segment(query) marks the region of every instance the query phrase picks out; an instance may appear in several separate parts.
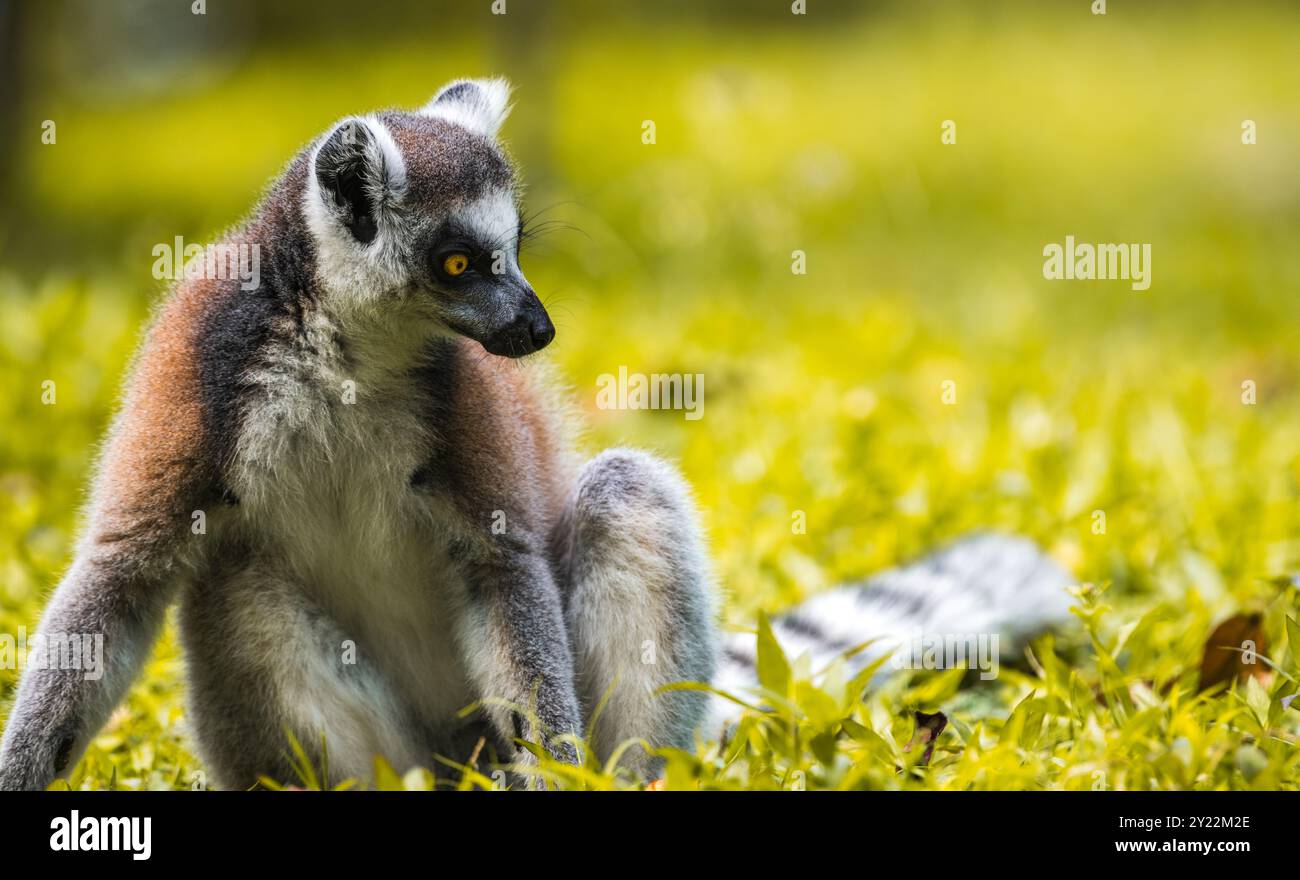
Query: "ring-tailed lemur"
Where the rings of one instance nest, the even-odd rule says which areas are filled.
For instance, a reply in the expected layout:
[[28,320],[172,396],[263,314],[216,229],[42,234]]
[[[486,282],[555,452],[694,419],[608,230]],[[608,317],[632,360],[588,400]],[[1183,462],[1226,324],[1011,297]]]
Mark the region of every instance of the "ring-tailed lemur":
[[[483,737],[507,760],[530,761],[519,740],[539,741],[563,760],[577,757],[561,734],[583,734],[602,760],[627,739],[689,748],[708,708],[703,693],[655,694],[662,684],[713,679],[721,651],[710,571],[689,491],[674,469],[645,453],[612,449],[580,464],[570,451],[563,413],[537,374],[506,361],[546,347],[555,329],[518,265],[520,228],[514,171],[495,139],[509,108],[504,81],[452,82],[419,112],[384,112],[340,121],[296,157],[229,245],[259,248],[260,278],[252,291],[226,273],[182,280],[161,308],[144,343],[103,456],[77,556],[44,612],[40,632],[103,635],[104,675],[92,678],[72,669],[29,669],[24,675],[0,745],[0,789],[41,788],[70,769],[138,672],[170,604],[177,599],[189,673],[190,722],[201,757],[223,787],[249,787],[261,776],[291,779],[286,732],[316,760],[325,741],[331,778],[369,778],[378,754],[400,770],[445,755],[462,761]],[[809,612],[781,623],[781,637],[837,643],[835,630],[816,631]],[[743,674],[751,659],[741,643],[727,648],[724,678]],[[633,749],[633,767],[651,770],[651,758]]]

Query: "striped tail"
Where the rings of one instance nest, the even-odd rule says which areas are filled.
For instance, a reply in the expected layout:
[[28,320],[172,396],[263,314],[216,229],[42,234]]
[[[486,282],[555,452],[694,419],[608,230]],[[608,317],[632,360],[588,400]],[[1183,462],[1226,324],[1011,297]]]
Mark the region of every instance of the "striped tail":
[[[888,674],[898,664],[922,665],[915,656],[917,648],[950,637],[983,638],[1003,655],[1011,655],[1025,639],[1069,620],[1070,597],[1065,588],[1075,583],[1063,569],[1028,539],[998,534],[975,534],[904,567],[887,570],[866,580],[815,595],[771,622],[773,633],[790,659],[809,653],[813,669],[821,669],[837,657],[871,639],[875,642],[846,661],[853,673],[892,651],[893,657],[881,667],[880,677]],[[755,636],[749,632],[728,635],[714,685],[720,690],[744,698],[756,685]],[[732,702],[715,697],[713,729],[733,718],[737,710]]]

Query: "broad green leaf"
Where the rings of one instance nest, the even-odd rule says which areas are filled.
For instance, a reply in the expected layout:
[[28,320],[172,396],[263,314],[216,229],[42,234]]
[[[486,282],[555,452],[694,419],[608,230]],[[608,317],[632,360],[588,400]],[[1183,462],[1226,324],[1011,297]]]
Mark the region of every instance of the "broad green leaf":
[[757,643],[757,668],[759,683],[765,688],[787,699],[790,694],[791,667],[772,630],[769,619],[766,614],[760,612],[758,618]]
[[822,726],[831,724],[839,720],[842,716],[839,706],[833,698],[807,681],[798,681],[795,686],[795,702],[812,723]]
[[1267,727],[1270,705],[1270,698],[1268,692],[1256,677],[1252,676],[1246,682],[1246,689],[1245,701],[1261,727]]

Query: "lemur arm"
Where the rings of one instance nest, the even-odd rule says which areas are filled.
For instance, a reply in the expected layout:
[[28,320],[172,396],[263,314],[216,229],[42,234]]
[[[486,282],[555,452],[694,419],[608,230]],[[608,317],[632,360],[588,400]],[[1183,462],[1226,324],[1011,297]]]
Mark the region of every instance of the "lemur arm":
[[85,649],[102,652],[99,660],[71,669],[56,668],[57,662],[24,672],[0,745],[0,790],[41,790],[71,769],[135,677],[154,640],[172,591],[163,584],[127,583],[118,578],[108,563],[77,559],[63,579],[43,615],[37,632],[48,638],[80,640]]
[[[581,735],[581,720],[574,682],[571,650],[563,619],[561,597],[546,561],[537,554],[516,553],[473,567],[470,577],[474,607],[466,618],[468,625],[462,637],[472,677],[481,695],[488,699],[485,709],[503,742],[518,738],[543,743],[554,757],[573,763],[578,759],[571,743],[556,740],[560,735]],[[523,763],[532,762],[531,754],[521,749],[516,758]],[[523,710],[522,716],[500,701],[506,701]]]
[[200,540],[190,531],[192,509],[201,506],[211,474],[211,459],[206,451],[193,345],[197,311],[191,298],[179,290],[155,323],[138,360],[135,375],[100,464],[86,527],[74,560],[48,604],[36,632],[47,638],[72,638],[99,654],[98,662],[83,655],[80,668],[48,668],[62,663],[34,663],[30,657],[0,743],[0,790],[42,789],[71,769],[136,676],[155,639],[175,589],[177,564],[189,541]]

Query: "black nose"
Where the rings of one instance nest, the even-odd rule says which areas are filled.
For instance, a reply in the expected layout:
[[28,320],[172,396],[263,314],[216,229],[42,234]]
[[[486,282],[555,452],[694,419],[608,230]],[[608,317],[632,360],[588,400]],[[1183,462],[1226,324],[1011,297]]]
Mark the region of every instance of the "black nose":
[[555,337],[555,329],[548,315],[538,302],[534,305],[525,307],[511,322],[482,340],[483,347],[492,354],[515,358],[536,352],[548,345]]
[[540,350],[546,347],[555,337],[555,327],[546,313],[542,311],[540,315],[533,317],[529,324],[529,330],[534,350]]

